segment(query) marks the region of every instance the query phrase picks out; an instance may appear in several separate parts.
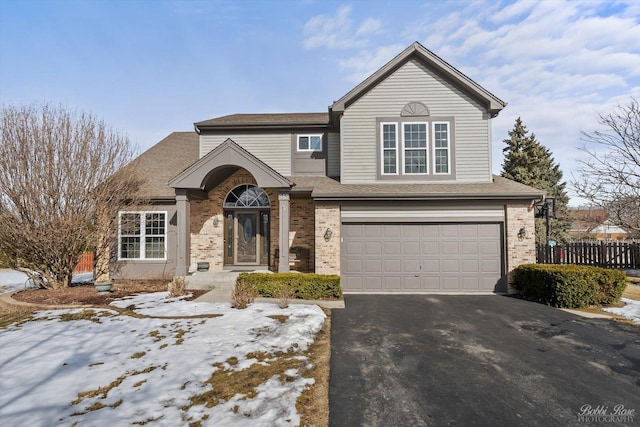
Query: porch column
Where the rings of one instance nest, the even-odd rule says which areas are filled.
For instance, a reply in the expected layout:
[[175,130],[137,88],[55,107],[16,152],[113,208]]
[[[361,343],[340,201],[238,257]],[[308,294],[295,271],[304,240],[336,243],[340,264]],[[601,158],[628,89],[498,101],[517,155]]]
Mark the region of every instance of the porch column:
[[290,197],[289,193],[279,193],[278,197],[279,203],[279,263],[278,272],[289,272],[289,229],[290,207]]
[[175,275],[178,276],[186,276],[190,265],[190,203],[188,198],[186,189],[176,189],[176,199],[177,231],[177,259]]

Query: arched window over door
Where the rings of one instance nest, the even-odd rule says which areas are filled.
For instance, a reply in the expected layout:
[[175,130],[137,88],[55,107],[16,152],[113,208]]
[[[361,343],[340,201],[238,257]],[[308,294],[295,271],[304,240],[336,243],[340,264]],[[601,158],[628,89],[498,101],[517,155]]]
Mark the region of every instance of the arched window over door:
[[270,203],[269,198],[263,189],[251,184],[243,184],[233,189],[227,196],[224,203],[224,208],[260,208],[264,207],[266,208],[270,207]]
[[228,265],[269,265],[270,211],[270,199],[263,189],[252,184],[244,184],[234,188],[226,197],[223,206],[225,210],[225,248],[224,263]]

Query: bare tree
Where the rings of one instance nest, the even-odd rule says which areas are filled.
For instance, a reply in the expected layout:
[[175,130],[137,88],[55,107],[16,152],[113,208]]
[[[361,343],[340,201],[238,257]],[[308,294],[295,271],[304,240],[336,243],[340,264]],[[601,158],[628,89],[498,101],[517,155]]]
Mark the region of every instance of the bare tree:
[[605,129],[600,131],[583,132],[583,140],[588,144],[582,149],[589,155],[586,160],[581,161],[580,177],[572,181],[578,195],[588,200],[593,204],[606,210],[615,224],[628,230],[632,235],[640,236],[640,105],[637,99],[632,97],[628,105],[618,106],[609,114],[599,116],[599,122]]
[[[108,251],[114,233],[118,210],[125,205],[138,202],[134,195],[139,184],[135,164],[130,163],[134,156],[127,137],[111,129],[102,121],[89,114],[70,111],[65,108],[45,104],[34,106],[3,106],[0,115],[0,253],[12,268],[21,270],[42,286],[49,288],[69,287],[73,270],[83,252],[96,249],[98,259],[102,255],[99,251]],[[100,276],[108,265],[102,264],[95,273]]]

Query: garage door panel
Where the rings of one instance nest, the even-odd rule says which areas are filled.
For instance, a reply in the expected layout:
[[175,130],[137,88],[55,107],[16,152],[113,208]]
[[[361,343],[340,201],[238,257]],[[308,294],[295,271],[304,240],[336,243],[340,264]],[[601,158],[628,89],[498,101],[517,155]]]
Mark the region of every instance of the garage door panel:
[[462,260],[460,263],[460,272],[463,273],[479,273],[480,271],[480,264],[478,260],[468,259],[466,260]]
[[419,241],[405,241],[403,245],[402,244],[403,250],[403,254],[406,256],[420,256],[421,252],[420,243]]
[[415,274],[420,274],[421,272],[421,260],[419,259],[404,259],[403,264],[403,271],[404,273]]
[[458,260],[450,259],[446,259],[441,261],[441,271],[444,273],[455,273],[459,272],[460,268],[460,263]]
[[341,272],[344,292],[465,292],[494,291],[502,278],[502,228],[500,224],[362,224],[344,223]]
[[398,274],[402,272],[402,259],[385,259],[383,263],[384,267],[383,273],[395,274]]
[[420,277],[410,276],[404,276],[403,286],[404,290],[409,291],[420,291],[421,289],[421,279]]
[[457,255],[459,252],[459,242],[457,241],[443,241],[445,242],[441,242],[440,249],[441,247],[441,254],[446,255]]
[[402,245],[401,241],[386,241],[388,242],[384,242],[384,254],[387,255],[401,255],[402,253]]
[[364,243],[365,253],[366,255],[371,256],[378,256],[382,255],[383,251],[383,243],[379,241],[365,241]]
[[363,243],[359,241],[348,241],[344,246],[345,254],[348,256],[352,255],[359,256],[363,253]]

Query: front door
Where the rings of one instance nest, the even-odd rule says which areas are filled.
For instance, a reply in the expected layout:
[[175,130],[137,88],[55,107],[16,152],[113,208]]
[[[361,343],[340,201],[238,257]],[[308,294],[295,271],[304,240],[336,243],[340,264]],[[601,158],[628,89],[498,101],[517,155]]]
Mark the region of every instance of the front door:
[[237,213],[236,216],[237,219],[236,224],[236,249],[235,264],[257,264],[259,251],[258,216],[258,212],[254,212],[250,213]]

